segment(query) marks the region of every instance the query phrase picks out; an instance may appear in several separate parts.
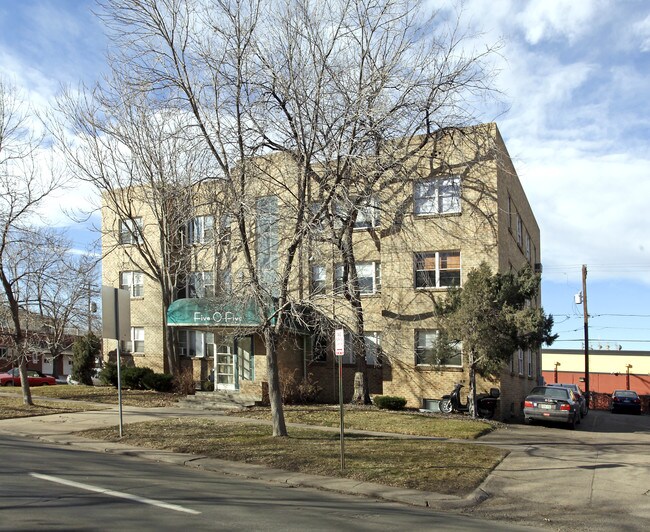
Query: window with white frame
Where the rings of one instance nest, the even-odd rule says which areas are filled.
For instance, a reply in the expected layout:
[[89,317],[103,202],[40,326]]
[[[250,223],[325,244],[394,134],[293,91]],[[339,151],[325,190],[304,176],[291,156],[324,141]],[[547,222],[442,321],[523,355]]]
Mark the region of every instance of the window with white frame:
[[523,375],[524,373],[524,354],[522,349],[518,349],[518,371],[519,375]]
[[377,227],[380,225],[380,214],[379,203],[377,199],[373,197],[361,204],[357,210],[357,214],[354,226],[355,229],[361,229]]
[[444,288],[454,286],[459,286],[461,281],[461,274],[460,251],[444,251],[440,252],[423,252],[414,254],[415,272],[415,288]]
[[187,231],[188,244],[201,244],[212,243],[214,240],[214,217],[211,215],[205,215],[192,218],[188,224]]
[[310,290],[312,295],[324,294],[326,291],[326,269],[324,265],[311,265],[311,283]]
[[520,215],[517,212],[516,217],[516,240],[519,246],[521,247],[523,243],[522,241],[523,227],[523,223]]
[[214,334],[209,332],[192,330],[180,330],[178,336],[178,342],[181,356],[187,356],[193,358],[212,358],[214,355]]
[[527,369],[527,376],[532,378],[533,374],[533,360],[532,353],[530,349],[526,349]]
[[139,297],[143,297],[144,279],[144,273],[137,271],[125,271],[120,273],[120,288],[128,291],[131,298]]
[[[380,336],[378,332],[365,331],[363,340],[364,342],[364,350],[366,362],[369,366],[376,366],[380,364]],[[344,355],[342,361],[343,364],[353,364],[356,362],[355,357],[353,341],[353,335],[346,331],[344,338]]]
[[[378,293],[381,287],[381,271],[379,262],[372,261],[370,262],[356,262],[356,272],[358,280],[360,293],[362,295],[368,295]],[[345,281],[344,276],[345,270],[344,265],[340,264],[335,267],[335,281],[334,286],[335,290],[340,291],[344,288]],[[347,280],[349,282],[349,275]]]
[[414,183],[414,213],[417,215],[428,215],[457,213],[461,212],[461,208],[460,199],[461,195],[460,182],[460,176],[450,176],[446,177],[436,178],[419,181]]
[[125,343],[123,347],[127,353],[144,353],[144,340],[145,336],[143,327],[131,327],[130,337],[130,341]]
[[187,279],[187,298],[200,298],[215,297],[214,275],[212,271],[195,271],[189,273]]
[[138,217],[139,218],[125,219],[120,221],[120,229],[119,240],[120,244],[136,244],[142,241],[142,232],[143,228],[142,219]]
[[462,367],[462,349],[460,344],[453,342],[448,342],[441,338],[440,331],[433,329],[417,329],[415,332],[415,359],[416,365],[425,365],[449,367]]

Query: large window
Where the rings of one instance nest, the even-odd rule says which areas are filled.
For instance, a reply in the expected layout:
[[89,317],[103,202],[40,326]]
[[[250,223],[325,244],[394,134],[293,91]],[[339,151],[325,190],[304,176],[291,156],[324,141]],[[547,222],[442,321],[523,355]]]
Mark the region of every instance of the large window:
[[214,217],[210,215],[205,215],[203,216],[197,216],[191,219],[188,225],[187,231],[188,235],[188,243],[193,244],[201,244],[212,243],[214,240]]
[[462,352],[459,344],[445,341],[437,329],[420,329],[415,331],[415,360],[417,365],[445,366],[446,367],[462,367]]
[[178,337],[180,352],[181,356],[187,356],[195,358],[201,358],[206,357],[210,358],[214,356],[214,334],[209,332],[189,330],[181,330]]
[[457,213],[461,212],[460,199],[460,176],[449,176],[449,177],[429,179],[414,183],[414,213],[417,215],[427,215]]
[[143,227],[141,218],[135,218],[131,219],[120,220],[120,231],[119,240],[120,244],[136,244],[142,241],[142,231]]
[[324,294],[326,291],[326,269],[324,265],[311,265],[311,283],[310,290],[312,295]]
[[144,273],[137,271],[126,271],[120,273],[120,288],[129,291],[130,297],[134,298],[137,297],[143,297],[144,281]]
[[187,297],[192,298],[200,298],[215,297],[214,275],[212,271],[196,271],[188,273],[187,292]]
[[415,288],[442,288],[454,286],[459,286],[461,281],[460,251],[442,251],[440,252],[429,252],[415,253],[414,257],[415,267]]
[[[374,332],[366,331],[364,335],[364,350],[366,362],[369,366],[376,366],[380,364],[380,336],[378,332]],[[344,338],[344,355],[342,361],[345,364],[352,364],[356,363],[354,351],[353,335],[346,331]]]
[[[367,295],[378,293],[381,287],[381,271],[379,262],[356,262],[356,272],[359,284],[360,294]],[[335,270],[335,290],[340,291],[344,289],[344,265],[338,264]]]

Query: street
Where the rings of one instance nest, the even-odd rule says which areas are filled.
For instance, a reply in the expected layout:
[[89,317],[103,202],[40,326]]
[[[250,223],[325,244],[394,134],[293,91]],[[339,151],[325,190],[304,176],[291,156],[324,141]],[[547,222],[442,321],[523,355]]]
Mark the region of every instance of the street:
[[447,514],[359,497],[308,489],[291,488],[276,484],[225,476],[217,473],[110,454],[85,451],[52,445],[29,439],[0,436],[0,451],[3,464],[0,483],[0,530],[216,530],[450,530],[521,530],[525,528],[451,514]]

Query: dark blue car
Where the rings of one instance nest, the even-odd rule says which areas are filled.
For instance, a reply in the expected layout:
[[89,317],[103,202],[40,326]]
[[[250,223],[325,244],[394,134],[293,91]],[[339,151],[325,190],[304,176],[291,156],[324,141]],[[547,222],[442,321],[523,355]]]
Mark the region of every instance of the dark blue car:
[[630,413],[639,415],[641,412],[641,401],[637,393],[631,390],[615,390],[612,395],[611,410],[612,413],[621,412]]

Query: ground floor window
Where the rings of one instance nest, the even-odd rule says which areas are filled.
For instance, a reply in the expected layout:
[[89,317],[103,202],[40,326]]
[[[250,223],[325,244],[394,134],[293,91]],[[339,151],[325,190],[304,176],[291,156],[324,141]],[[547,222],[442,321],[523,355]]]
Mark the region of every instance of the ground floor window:
[[214,354],[214,334],[209,332],[192,330],[181,330],[178,335],[180,352],[181,356],[188,356],[194,358],[212,357]]
[[462,350],[460,344],[446,341],[441,336],[439,331],[435,329],[417,329],[415,332],[415,361],[416,365],[423,365],[453,367],[462,367]]

